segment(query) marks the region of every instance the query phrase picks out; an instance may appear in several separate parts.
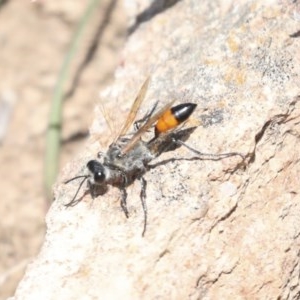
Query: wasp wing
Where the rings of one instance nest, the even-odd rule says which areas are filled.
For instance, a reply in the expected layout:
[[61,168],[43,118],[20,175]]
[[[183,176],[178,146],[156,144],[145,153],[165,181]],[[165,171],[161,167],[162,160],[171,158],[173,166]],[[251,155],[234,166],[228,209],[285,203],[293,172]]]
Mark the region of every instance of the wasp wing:
[[139,92],[133,104],[126,120],[117,137],[117,139],[121,136],[126,134],[130,126],[131,126],[135,119],[138,111],[145,97],[148,87],[150,80],[150,75],[145,81],[141,87]]
[[105,120],[106,124],[107,124],[111,134],[114,136],[115,136],[116,132],[117,131],[113,129],[116,127],[113,120],[111,116],[107,110],[105,106],[105,104],[101,99],[100,101],[99,108],[101,113]]

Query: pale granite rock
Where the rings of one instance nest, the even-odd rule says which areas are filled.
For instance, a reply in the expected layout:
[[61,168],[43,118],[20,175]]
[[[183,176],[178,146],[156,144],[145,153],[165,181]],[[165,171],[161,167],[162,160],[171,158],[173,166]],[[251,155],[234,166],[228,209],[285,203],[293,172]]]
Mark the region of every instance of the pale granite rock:
[[[147,182],[148,227],[146,237],[142,238],[143,215],[139,197],[140,185],[136,182],[128,188],[128,202],[130,218],[126,219],[119,206],[120,194],[116,188],[110,188],[108,192],[94,200],[87,193],[77,206],[70,208],[63,207],[73,196],[78,186],[78,181],[66,186],[62,181],[83,171],[85,163],[100,150],[105,151],[105,143],[111,139],[98,108],[91,132],[94,139],[86,153],[66,168],[56,189],[56,200],[47,216],[47,232],[41,252],[29,267],[14,296],[13,300],[26,299],[300,299],[299,276],[300,208],[299,186],[300,170],[300,135],[299,68],[300,62],[299,11],[298,1],[162,1],[155,6],[153,1],[130,1],[127,5],[131,19],[135,16],[139,23],[131,22],[131,33],[123,53],[122,63],[116,71],[116,84],[105,91],[109,111],[114,109],[116,123],[120,125],[144,79],[151,73],[151,83],[143,108],[144,113],[159,99],[162,104],[174,98],[179,102],[193,102],[199,105],[192,119],[201,124],[189,138],[188,143],[203,152],[216,153],[239,151],[248,156],[243,165],[239,156],[218,161],[178,160],[157,166],[146,174]],[[193,154],[182,148],[164,154],[154,162],[173,158],[192,158]],[[101,147],[97,140],[101,136]]]

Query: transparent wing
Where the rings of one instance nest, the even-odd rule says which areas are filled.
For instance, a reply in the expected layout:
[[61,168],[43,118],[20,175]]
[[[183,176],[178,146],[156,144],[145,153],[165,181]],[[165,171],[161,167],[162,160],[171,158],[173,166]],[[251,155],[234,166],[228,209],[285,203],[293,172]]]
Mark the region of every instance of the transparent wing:
[[116,128],[114,123],[112,119],[110,114],[108,112],[103,101],[101,101],[99,105],[99,106],[101,113],[105,120],[107,125],[108,125],[111,135],[115,136],[116,132],[117,131],[113,129]]
[[137,113],[145,97],[148,87],[150,80],[150,75],[145,81],[140,89],[140,90],[133,104],[126,120],[118,135],[118,137],[119,137],[126,134],[129,128],[133,123],[136,118]]

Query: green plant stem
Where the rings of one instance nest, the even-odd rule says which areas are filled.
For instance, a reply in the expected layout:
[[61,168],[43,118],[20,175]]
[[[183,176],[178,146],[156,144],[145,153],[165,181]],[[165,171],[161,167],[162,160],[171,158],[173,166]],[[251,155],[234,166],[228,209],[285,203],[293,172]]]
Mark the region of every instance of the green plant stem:
[[102,0],[91,0],[83,16],[80,21],[72,39],[69,50],[66,55],[61,68],[56,85],[54,89],[47,133],[46,144],[45,166],[44,173],[44,184],[47,198],[50,202],[52,198],[52,186],[56,179],[58,170],[61,141],[62,115],[62,105],[64,98],[64,89],[69,73],[70,66],[77,51],[77,49],[83,35],[84,30],[96,7],[100,2]]

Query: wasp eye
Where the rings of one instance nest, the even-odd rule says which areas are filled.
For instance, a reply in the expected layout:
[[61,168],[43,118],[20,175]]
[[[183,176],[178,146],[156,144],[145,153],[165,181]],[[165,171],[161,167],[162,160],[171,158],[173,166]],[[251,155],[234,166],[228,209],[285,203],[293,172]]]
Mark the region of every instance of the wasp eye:
[[102,164],[95,160],[92,160],[87,163],[87,167],[94,179],[95,183],[102,183],[105,179],[105,170]]
[[94,178],[95,182],[103,182],[105,178],[105,174],[101,171],[100,171],[96,173],[94,173]]

